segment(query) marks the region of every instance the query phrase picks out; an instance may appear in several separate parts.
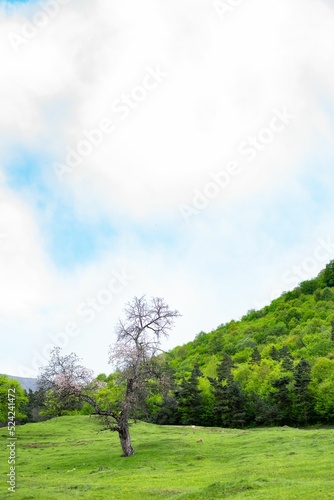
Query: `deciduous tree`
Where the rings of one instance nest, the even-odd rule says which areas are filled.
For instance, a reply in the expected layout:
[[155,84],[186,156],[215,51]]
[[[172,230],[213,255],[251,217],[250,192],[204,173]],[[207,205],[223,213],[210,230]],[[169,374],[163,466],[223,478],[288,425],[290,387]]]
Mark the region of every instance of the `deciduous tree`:
[[181,316],[177,310],[171,310],[162,298],[153,298],[150,302],[143,296],[139,298],[135,297],[132,302],[128,303],[125,309],[125,319],[119,321],[116,329],[117,341],[110,347],[109,356],[109,362],[119,370],[120,380],[125,386],[125,391],[123,399],[120,404],[120,411],[115,419],[115,415],[110,415],[116,420],[116,429],[119,434],[124,456],[128,456],[134,453],[131,442],[129,430],[129,420],[142,405],[147,393],[147,383],[152,380],[159,380],[160,386],[168,386],[169,381],[161,367],[156,361],[156,356],[161,353],[161,342],[168,334],[174,325],[175,319]]
[[[129,431],[129,420],[136,417],[143,407],[153,382],[158,380],[161,393],[169,381],[163,369],[163,363],[155,358],[161,351],[161,342],[174,325],[174,320],[181,315],[176,311],[170,310],[168,305],[160,298],[153,298],[148,302],[144,296],[139,298],[135,297],[125,308],[125,319],[119,321],[116,330],[117,340],[110,348],[109,361],[118,370],[114,382],[119,388],[115,391],[110,390],[106,382],[93,378],[93,373],[81,365],[77,356],[73,353],[66,356],[61,356],[59,347],[53,350],[49,365],[42,370],[39,379],[39,386],[63,405],[68,403],[73,397],[90,404],[95,414],[103,417],[106,428],[118,432],[124,456],[129,456],[134,454]],[[111,397],[113,392],[117,394],[117,399]]]
[[25,419],[25,405],[28,400],[22,387],[17,380],[10,379],[4,375],[0,375],[0,427],[8,423],[8,415],[14,422],[15,420],[18,422]]

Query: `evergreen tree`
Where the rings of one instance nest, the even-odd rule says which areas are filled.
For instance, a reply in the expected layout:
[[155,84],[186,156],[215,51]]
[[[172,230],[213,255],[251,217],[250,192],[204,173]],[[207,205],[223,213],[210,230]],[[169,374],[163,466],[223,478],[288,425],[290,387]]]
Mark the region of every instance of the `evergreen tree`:
[[210,377],[208,379],[212,387],[213,402],[213,406],[212,410],[213,416],[212,415],[213,420],[212,424],[218,426],[222,426],[222,416],[224,401],[226,397],[226,386],[228,382],[233,380],[232,371],[233,365],[234,367],[233,361],[228,354],[224,353],[222,361],[218,364],[217,369],[217,380]]
[[153,423],[161,425],[177,425],[182,423],[180,417],[177,399],[174,394],[168,394],[164,396],[162,403],[160,403],[156,414],[152,420]]
[[284,370],[285,371],[293,371],[293,362],[291,358],[289,357],[284,357],[282,363],[282,367]]
[[263,425],[268,426],[273,425],[277,416],[277,411],[275,406],[272,401],[263,399],[257,393],[253,392],[248,398],[247,405],[247,411],[248,419],[249,423],[253,423],[256,425]]
[[208,379],[212,387],[212,393],[214,400],[213,407],[212,426],[221,426],[222,424],[221,418],[223,409],[223,402],[226,397],[226,384],[222,384],[222,381],[208,377]]
[[288,348],[285,344],[281,349],[278,350],[280,359],[283,359],[285,357],[292,359],[294,359],[293,358],[290,353]]
[[280,356],[278,351],[275,346],[272,346],[270,350],[269,354],[273,360],[278,361],[280,361]]
[[278,352],[279,352],[280,359],[282,360],[282,368],[286,371],[293,371],[293,356],[291,355],[287,346],[283,346]]
[[305,425],[309,423],[311,415],[311,411],[312,403],[311,395],[309,391],[309,386],[311,379],[311,366],[309,362],[303,359],[302,359],[295,368],[294,375],[294,394],[293,411],[295,422],[299,425]]
[[239,385],[234,381],[232,371],[233,365],[234,367],[233,360],[226,354],[224,354],[222,361],[217,368],[217,379],[215,379],[208,377],[212,387],[212,393],[214,398],[213,411],[213,424],[218,426],[233,427],[244,427],[246,420],[246,397]]
[[202,393],[198,386],[199,382],[199,378],[203,375],[202,374],[197,363],[191,373],[189,380],[183,379],[181,383],[179,391],[176,392],[181,423],[184,425],[201,425],[202,423],[203,406],[202,399]]
[[289,387],[291,380],[289,377],[285,376],[273,382],[272,387],[276,390],[271,395],[271,399],[274,405],[276,415],[275,418],[275,423],[278,425],[290,425],[291,421],[292,400]]
[[223,358],[221,362],[217,367],[217,373],[218,381],[221,382],[224,380],[233,380],[232,369],[234,366],[233,360],[231,358],[228,354],[224,353]]
[[251,358],[251,363],[254,364],[260,364],[261,360],[261,355],[257,347],[256,346],[253,350]]
[[224,427],[232,427],[243,428],[247,420],[247,411],[246,413],[247,400],[246,396],[238,384],[234,381],[229,381],[224,388],[224,396],[221,401],[220,407],[221,411],[221,421],[220,425]]

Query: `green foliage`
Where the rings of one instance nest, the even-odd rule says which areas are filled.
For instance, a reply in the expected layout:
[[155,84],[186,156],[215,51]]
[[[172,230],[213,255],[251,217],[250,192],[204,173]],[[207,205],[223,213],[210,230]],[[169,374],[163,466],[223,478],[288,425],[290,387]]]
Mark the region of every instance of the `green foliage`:
[[275,414],[274,421],[276,425],[289,425],[292,421],[291,415],[293,402],[291,388],[289,387],[291,384],[291,380],[289,376],[285,376],[281,378],[274,381],[272,385],[274,391],[271,396],[271,401],[273,402]]
[[228,354],[224,353],[223,356],[222,361],[218,364],[217,369],[217,374],[218,380],[219,382],[232,380],[232,369],[235,366],[232,359],[231,358]]
[[312,401],[312,397],[311,393],[309,389],[309,385],[311,381],[311,365],[305,360],[301,360],[298,364],[295,369],[294,376],[294,400],[293,411],[295,419],[299,425],[305,425],[309,423],[311,418]]
[[309,280],[301,282],[299,286],[302,293],[307,295],[310,294],[310,295],[314,293],[317,288],[318,284],[316,281],[317,280]]
[[332,300],[334,296],[332,291],[331,288],[327,287],[323,289],[321,293],[321,300],[325,301]]
[[180,389],[178,392],[178,409],[180,416],[181,423],[184,425],[201,425],[202,421],[203,408],[202,401],[202,393],[199,387],[199,378],[203,375],[199,368],[198,364],[196,364],[191,373],[189,380],[183,379],[180,385]]
[[28,402],[28,398],[25,393],[22,387],[18,381],[9,379],[6,375],[0,375],[0,426],[8,424],[8,414],[10,410],[14,414],[14,418],[16,422],[23,421],[27,418],[25,411],[26,407],[25,407]]
[[51,418],[60,416],[64,416],[75,415],[79,414],[82,408],[83,404],[74,396],[70,396],[66,398],[59,398],[54,392],[50,390],[45,393],[44,397],[43,404],[40,414],[42,417]]
[[324,281],[325,286],[330,287],[334,287],[334,260],[332,260],[326,267],[324,271],[322,273],[323,283]]
[[280,355],[278,351],[275,346],[272,346],[270,350],[270,356],[273,360],[278,361],[280,360]]
[[209,381],[212,387],[213,403],[213,416],[212,423],[217,426],[228,427],[242,427],[245,425],[247,417],[246,406],[246,396],[241,388],[240,384],[234,381],[231,369],[231,365],[228,371],[226,369],[226,363],[223,362],[219,365],[224,369],[219,371],[218,379],[209,378]]
[[26,415],[25,421],[30,422],[37,422],[41,421],[45,419],[41,413],[44,406],[45,400],[45,395],[42,390],[38,390],[34,392],[30,389],[27,394],[27,401],[24,406],[24,412]]
[[315,401],[315,410],[317,414],[329,421],[333,421],[334,417],[334,359],[323,358],[319,358],[314,365],[312,369],[312,380],[310,388]]
[[258,364],[260,364],[261,360],[261,355],[257,347],[256,346],[253,350],[251,357],[251,363]]
[[[334,385],[331,369],[324,369],[326,361],[331,368],[334,359],[334,262],[333,260],[315,279],[305,281],[293,290],[284,293],[270,304],[259,311],[252,310],[239,321],[233,321],[221,325],[214,331],[208,333],[200,332],[194,341],[174,349],[165,357],[174,370],[176,383],[180,384],[182,380],[188,380],[195,364],[200,365],[203,376],[197,386],[197,395],[200,414],[212,415],[213,425],[222,425],[223,406],[228,403],[228,398],[236,397],[238,389],[246,398],[243,402],[243,408],[247,414],[239,423],[260,424],[304,425],[314,422],[334,423],[333,400]],[[211,391],[202,383],[205,376],[210,379]],[[319,370],[326,376],[319,379]],[[227,394],[227,386],[230,386],[230,394]],[[185,395],[181,404],[185,405]],[[227,426],[227,418],[223,423]],[[290,409],[285,411],[285,406]]]

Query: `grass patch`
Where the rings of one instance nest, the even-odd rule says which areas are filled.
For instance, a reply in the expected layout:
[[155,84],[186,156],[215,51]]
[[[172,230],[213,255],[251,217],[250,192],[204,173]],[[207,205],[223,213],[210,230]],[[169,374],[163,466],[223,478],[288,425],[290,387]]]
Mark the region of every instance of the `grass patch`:
[[[85,499],[134,500],[161,498],[180,499],[185,500],[211,498],[296,500],[334,498],[334,479],[331,472],[334,459],[334,429],[313,429],[301,430],[290,428],[253,429],[244,431],[225,429],[158,426],[142,423],[134,425],[131,430],[136,455],[129,458],[122,458],[117,433],[99,432],[99,424],[94,417],[77,416],[57,418],[43,423],[25,425],[17,428],[17,488],[15,497],[19,500]],[[10,471],[7,462],[7,440],[2,438],[0,453],[0,498],[7,498],[6,474]]]

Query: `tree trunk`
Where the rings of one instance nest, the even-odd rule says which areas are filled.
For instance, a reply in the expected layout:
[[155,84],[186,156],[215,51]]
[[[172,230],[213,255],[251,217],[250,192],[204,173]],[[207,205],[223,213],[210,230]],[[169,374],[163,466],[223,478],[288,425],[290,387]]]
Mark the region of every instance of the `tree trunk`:
[[131,443],[131,438],[130,436],[128,422],[122,422],[118,424],[119,428],[118,432],[119,434],[120,441],[123,452],[123,456],[126,457],[133,455],[135,453]]

